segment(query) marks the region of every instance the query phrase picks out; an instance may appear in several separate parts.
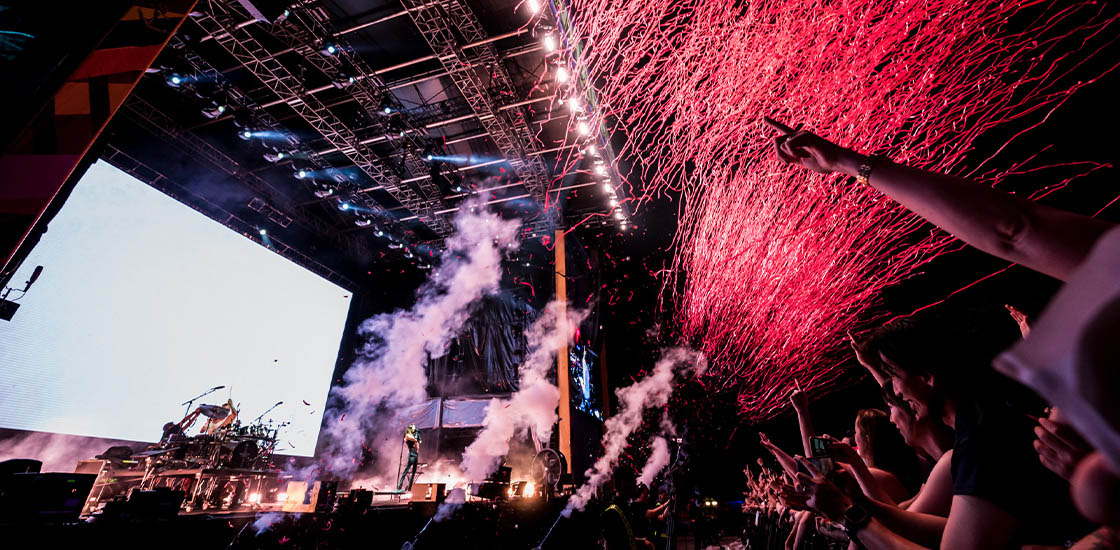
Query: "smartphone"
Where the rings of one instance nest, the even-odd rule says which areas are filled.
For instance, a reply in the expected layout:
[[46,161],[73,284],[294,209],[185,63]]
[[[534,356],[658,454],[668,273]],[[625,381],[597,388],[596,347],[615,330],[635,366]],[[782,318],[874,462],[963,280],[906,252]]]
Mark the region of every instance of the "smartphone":
[[815,436],[810,439],[811,454],[813,458],[831,458],[832,456],[830,441],[824,438]]
[[834,463],[832,457],[812,457],[807,460],[822,474],[827,475],[833,471],[834,467]]

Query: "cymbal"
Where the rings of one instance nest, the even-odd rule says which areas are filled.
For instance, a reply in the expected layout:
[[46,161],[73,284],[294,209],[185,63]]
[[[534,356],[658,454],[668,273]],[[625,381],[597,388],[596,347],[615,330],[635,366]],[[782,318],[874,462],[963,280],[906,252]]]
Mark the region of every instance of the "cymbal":
[[226,418],[230,414],[229,410],[221,406],[204,404],[199,406],[199,411],[205,416],[212,419],[218,420]]

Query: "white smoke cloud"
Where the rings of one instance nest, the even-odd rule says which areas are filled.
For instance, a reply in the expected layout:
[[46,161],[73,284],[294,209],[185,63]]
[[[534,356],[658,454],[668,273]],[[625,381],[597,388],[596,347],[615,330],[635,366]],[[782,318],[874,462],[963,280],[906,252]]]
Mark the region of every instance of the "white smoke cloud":
[[651,453],[638,478],[638,482],[647,486],[650,486],[657,475],[669,463],[670,455],[667,441],[663,436],[659,435],[653,438],[650,445]]
[[660,423],[660,434],[653,437],[650,445],[651,453],[637,481],[650,487],[656,477],[668,464],[670,460],[670,452],[666,436],[671,437],[676,435],[676,429],[667,414],[663,414]]
[[646,409],[665,406],[672,393],[675,374],[690,375],[700,375],[708,366],[703,354],[683,348],[673,348],[664,352],[649,375],[629,386],[616,390],[619,401],[618,413],[606,420],[603,441],[604,453],[586,473],[587,482],[572,496],[562,514],[567,516],[574,510],[582,510],[611,474],[627,444],[628,437],[641,425],[643,413]]
[[[558,350],[573,339],[577,326],[588,315],[585,310],[568,311],[565,303],[553,300],[525,332],[529,353],[519,368],[519,388],[507,399],[493,399],[487,407],[482,429],[471,444],[465,449],[460,467],[466,480],[481,481],[494,472],[502,459],[510,452],[510,442],[516,433],[529,429],[539,440],[548,440],[558,418],[556,409],[559,401],[559,390],[547,377]],[[439,509],[452,508],[453,504],[448,501]],[[440,515],[449,518],[449,512]]]
[[42,432],[14,432],[11,436],[0,440],[0,461],[18,458],[28,458],[42,461],[41,472],[74,472],[78,461],[92,459],[112,446],[127,446],[135,451],[144,448],[145,443]]
[[[463,204],[454,221],[456,233],[447,240],[447,249],[439,260],[438,273],[418,290],[415,305],[410,309],[379,315],[364,321],[358,330],[366,339],[361,358],[345,373],[344,384],[334,389],[333,394],[342,404],[329,412],[325,433],[328,443],[325,452],[327,470],[342,477],[349,477],[358,469],[364,443],[368,445],[377,457],[397,457],[403,427],[385,421],[383,411],[411,406],[427,400],[425,366],[429,355],[437,357],[445,353],[451,338],[459,331],[469,315],[471,306],[484,296],[499,290],[502,254],[517,248],[519,221],[503,219],[475,201]],[[387,479],[396,465],[384,460],[378,476]]]
[[450,518],[453,513],[465,502],[465,488],[458,487],[450,490],[443,503],[442,502],[433,518],[435,522],[440,522]]

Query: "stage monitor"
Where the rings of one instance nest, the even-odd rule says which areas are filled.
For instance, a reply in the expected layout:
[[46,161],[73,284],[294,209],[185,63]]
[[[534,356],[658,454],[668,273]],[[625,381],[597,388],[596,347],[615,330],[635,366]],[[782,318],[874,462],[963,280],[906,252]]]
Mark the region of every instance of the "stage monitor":
[[[98,162],[87,171],[11,281],[23,283],[40,264],[43,272],[27,293],[10,295],[21,305],[10,321],[0,321],[0,428],[148,442],[160,440],[164,423],[183,419],[187,407],[180,404],[213,387],[225,386],[194,403],[221,405],[232,399],[244,424],[281,402],[264,420],[292,423],[281,430],[276,452],[309,457],[313,454],[351,300],[351,293],[106,163]],[[206,419],[201,417],[189,433],[197,432]]]

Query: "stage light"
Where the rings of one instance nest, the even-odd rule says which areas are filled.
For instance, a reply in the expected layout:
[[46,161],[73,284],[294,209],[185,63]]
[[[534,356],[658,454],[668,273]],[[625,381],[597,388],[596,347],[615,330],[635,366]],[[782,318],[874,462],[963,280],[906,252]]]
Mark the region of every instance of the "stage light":
[[427,154],[425,158],[426,158],[426,160],[430,162],[430,161],[434,160],[434,156],[431,154]]
[[295,172],[295,177],[298,179],[306,179],[309,175],[309,173],[304,169],[300,169]]
[[406,250],[405,254],[403,255],[407,258],[413,258],[414,256],[411,250]]
[[350,203],[347,202],[343,202],[339,204],[339,209],[343,211],[348,211],[351,207]]
[[222,115],[225,112],[226,108],[224,105],[219,105],[211,104],[211,106],[207,108],[202,108],[202,114],[209,119],[215,119]]
[[539,0],[527,0],[528,8],[531,14],[535,15],[540,12],[540,7]]
[[321,183],[315,185],[313,193],[316,197],[321,198],[325,198],[333,194],[334,190],[330,187]]
[[372,223],[371,219],[365,216],[359,216],[354,222],[356,226],[360,227],[364,227],[368,226]]
[[577,97],[571,97],[568,102],[570,111],[577,113],[582,112],[582,107],[580,102]]
[[178,87],[182,84],[184,79],[180,74],[176,73],[171,73],[166,80],[167,84],[172,87]]
[[615,218],[620,220],[623,218],[623,214],[621,210],[616,209],[614,215]]
[[606,167],[602,165],[599,165],[595,167],[595,169],[596,173],[601,176],[605,176],[607,175],[607,171]]
[[590,133],[590,126],[585,122],[579,122],[577,126],[577,130],[579,134],[585,136]]
[[533,482],[527,481],[524,486],[523,496],[528,497],[535,496],[535,486]]
[[244,140],[248,140],[252,138],[253,134],[251,130],[245,129],[247,130],[244,130],[239,134],[240,138]]
[[628,227],[624,222],[620,224],[620,230],[623,231],[627,231]]
[[613,192],[614,190],[613,186],[609,182],[603,184],[603,189],[608,192]]
[[609,200],[609,204],[613,207],[618,205],[618,202],[616,198],[612,196]]
[[556,78],[558,82],[562,83],[566,83],[569,78],[569,73],[565,67],[558,67],[556,73]]
[[556,43],[555,38],[551,35],[546,35],[543,40],[543,46],[546,52],[553,52],[556,48]]
[[380,237],[384,237],[385,235],[384,231],[379,229],[375,231],[375,236]]
[[586,150],[586,154],[592,155],[596,155],[598,153],[598,149],[596,145],[595,144],[591,144],[587,146]]
[[262,236],[266,236],[267,234],[267,230],[263,228],[259,229],[259,234]]
[[338,51],[337,46],[332,43],[326,45],[322,51],[325,54],[331,56],[335,55]]
[[387,106],[383,108],[383,113],[387,115],[392,113],[392,108],[388,106]]

